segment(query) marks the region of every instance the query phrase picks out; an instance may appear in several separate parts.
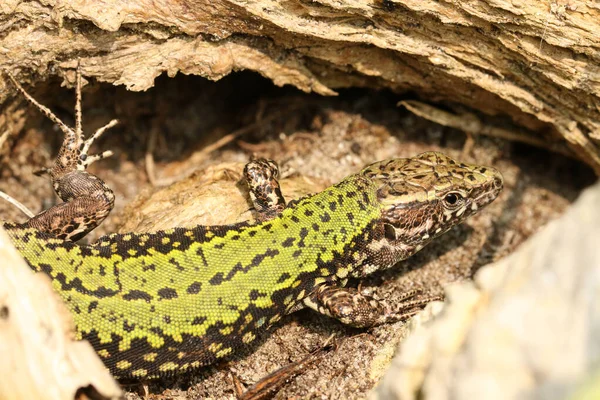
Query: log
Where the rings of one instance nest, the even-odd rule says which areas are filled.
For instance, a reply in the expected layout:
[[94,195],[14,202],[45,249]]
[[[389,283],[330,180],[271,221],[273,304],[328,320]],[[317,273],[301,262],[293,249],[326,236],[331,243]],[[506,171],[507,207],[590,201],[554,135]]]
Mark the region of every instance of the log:
[[42,274],[34,274],[14,247],[4,229],[0,226],[0,353],[2,357],[0,364],[0,398],[6,400],[44,399],[53,400],[65,400],[77,398],[87,398],[101,400],[118,400],[123,393],[97,356],[90,344],[85,341],[76,341],[73,320],[66,306],[52,289],[49,278]]
[[[507,130],[531,144],[531,136],[556,148],[568,146],[571,153],[586,162],[600,175],[600,35],[600,5],[576,0],[552,2],[495,0],[444,2],[429,0],[318,0],[314,1],[158,0],[39,1],[5,0],[0,5],[0,67],[31,83],[45,80],[52,75],[59,75],[71,86],[75,81],[74,67],[80,59],[84,76],[139,91],[152,87],[157,76],[165,72],[172,77],[178,73],[193,74],[216,80],[238,70],[252,70],[270,79],[277,85],[292,85],[306,92],[335,95],[337,89],[349,87],[386,88],[398,93],[414,92],[419,100],[435,104],[458,115],[475,113],[484,125],[493,124],[493,129],[476,127],[474,134]],[[9,97],[6,78],[0,79],[0,105]],[[8,130],[4,116],[0,121],[0,129]]]

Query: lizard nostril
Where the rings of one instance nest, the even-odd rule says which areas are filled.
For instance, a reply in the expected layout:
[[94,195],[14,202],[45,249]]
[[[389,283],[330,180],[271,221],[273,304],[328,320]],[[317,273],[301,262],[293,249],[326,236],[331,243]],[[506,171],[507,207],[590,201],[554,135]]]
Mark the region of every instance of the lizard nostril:
[[501,175],[498,174],[496,178],[495,176],[494,183],[494,188],[500,190],[503,188],[503,180],[501,176]]

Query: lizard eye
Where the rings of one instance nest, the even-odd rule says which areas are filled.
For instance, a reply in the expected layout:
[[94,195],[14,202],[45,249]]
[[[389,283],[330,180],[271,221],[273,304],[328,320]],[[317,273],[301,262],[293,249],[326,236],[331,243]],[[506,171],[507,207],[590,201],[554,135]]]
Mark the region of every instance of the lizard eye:
[[457,205],[458,204],[464,199],[462,195],[458,193],[454,192],[449,192],[451,193],[446,194],[444,198],[444,202],[448,207],[452,207]]

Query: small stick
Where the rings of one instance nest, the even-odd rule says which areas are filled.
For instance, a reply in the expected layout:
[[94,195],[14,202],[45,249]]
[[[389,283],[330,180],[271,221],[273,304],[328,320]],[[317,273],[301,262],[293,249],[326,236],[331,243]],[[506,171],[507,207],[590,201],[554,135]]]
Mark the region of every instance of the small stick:
[[572,152],[557,143],[550,142],[516,130],[510,130],[485,124],[474,114],[469,113],[455,114],[445,111],[425,103],[414,101],[402,101],[397,104],[403,106],[414,114],[418,116],[442,125],[458,129],[472,134],[498,138],[510,141],[515,141],[556,152],[569,157],[574,157]]
[[[26,215],[31,219],[35,214],[29,210],[26,206],[4,192],[0,191],[0,198],[4,199],[15,206]],[[0,149],[4,144],[11,133],[11,129],[6,130],[0,137]]]
[[158,186],[158,181],[156,175],[156,166],[153,154],[156,146],[158,132],[157,128],[152,127],[148,138],[147,147],[145,154],[145,167],[147,176],[150,183],[153,187]]
[[30,211],[27,207],[12,197],[5,193],[1,191],[0,192],[0,198],[1,198],[7,201],[15,206],[26,215],[30,218],[34,217],[35,215],[34,213]]
[[289,380],[297,375],[317,361],[332,347],[331,342],[335,334],[332,334],[321,347],[306,356],[300,360],[289,364],[264,377],[241,394],[242,386],[237,377],[232,373],[236,394],[237,400],[262,400],[268,398],[274,391],[278,389]]
[[12,132],[12,130],[13,129],[9,128],[1,135],[0,136],[0,149],[3,147],[4,143],[5,143]]

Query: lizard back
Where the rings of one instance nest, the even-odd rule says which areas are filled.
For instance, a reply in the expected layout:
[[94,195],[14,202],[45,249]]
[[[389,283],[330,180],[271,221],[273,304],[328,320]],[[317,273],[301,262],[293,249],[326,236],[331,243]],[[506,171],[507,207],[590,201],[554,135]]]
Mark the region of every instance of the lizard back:
[[34,270],[43,271],[51,277],[54,287],[67,303],[73,314],[79,337],[89,340],[115,376],[122,377],[148,378],[209,364],[232,353],[235,348],[253,342],[256,332],[274,323],[288,312],[318,284],[353,262],[352,254],[367,242],[368,226],[380,217],[376,188],[370,181],[353,174],[340,183],[288,206],[279,217],[259,224],[244,223],[228,226],[199,226],[191,229],[181,228],[145,234],[111,234],[90,245],[81,245],[52,237],[35,229],[6,225],[16,246]]

